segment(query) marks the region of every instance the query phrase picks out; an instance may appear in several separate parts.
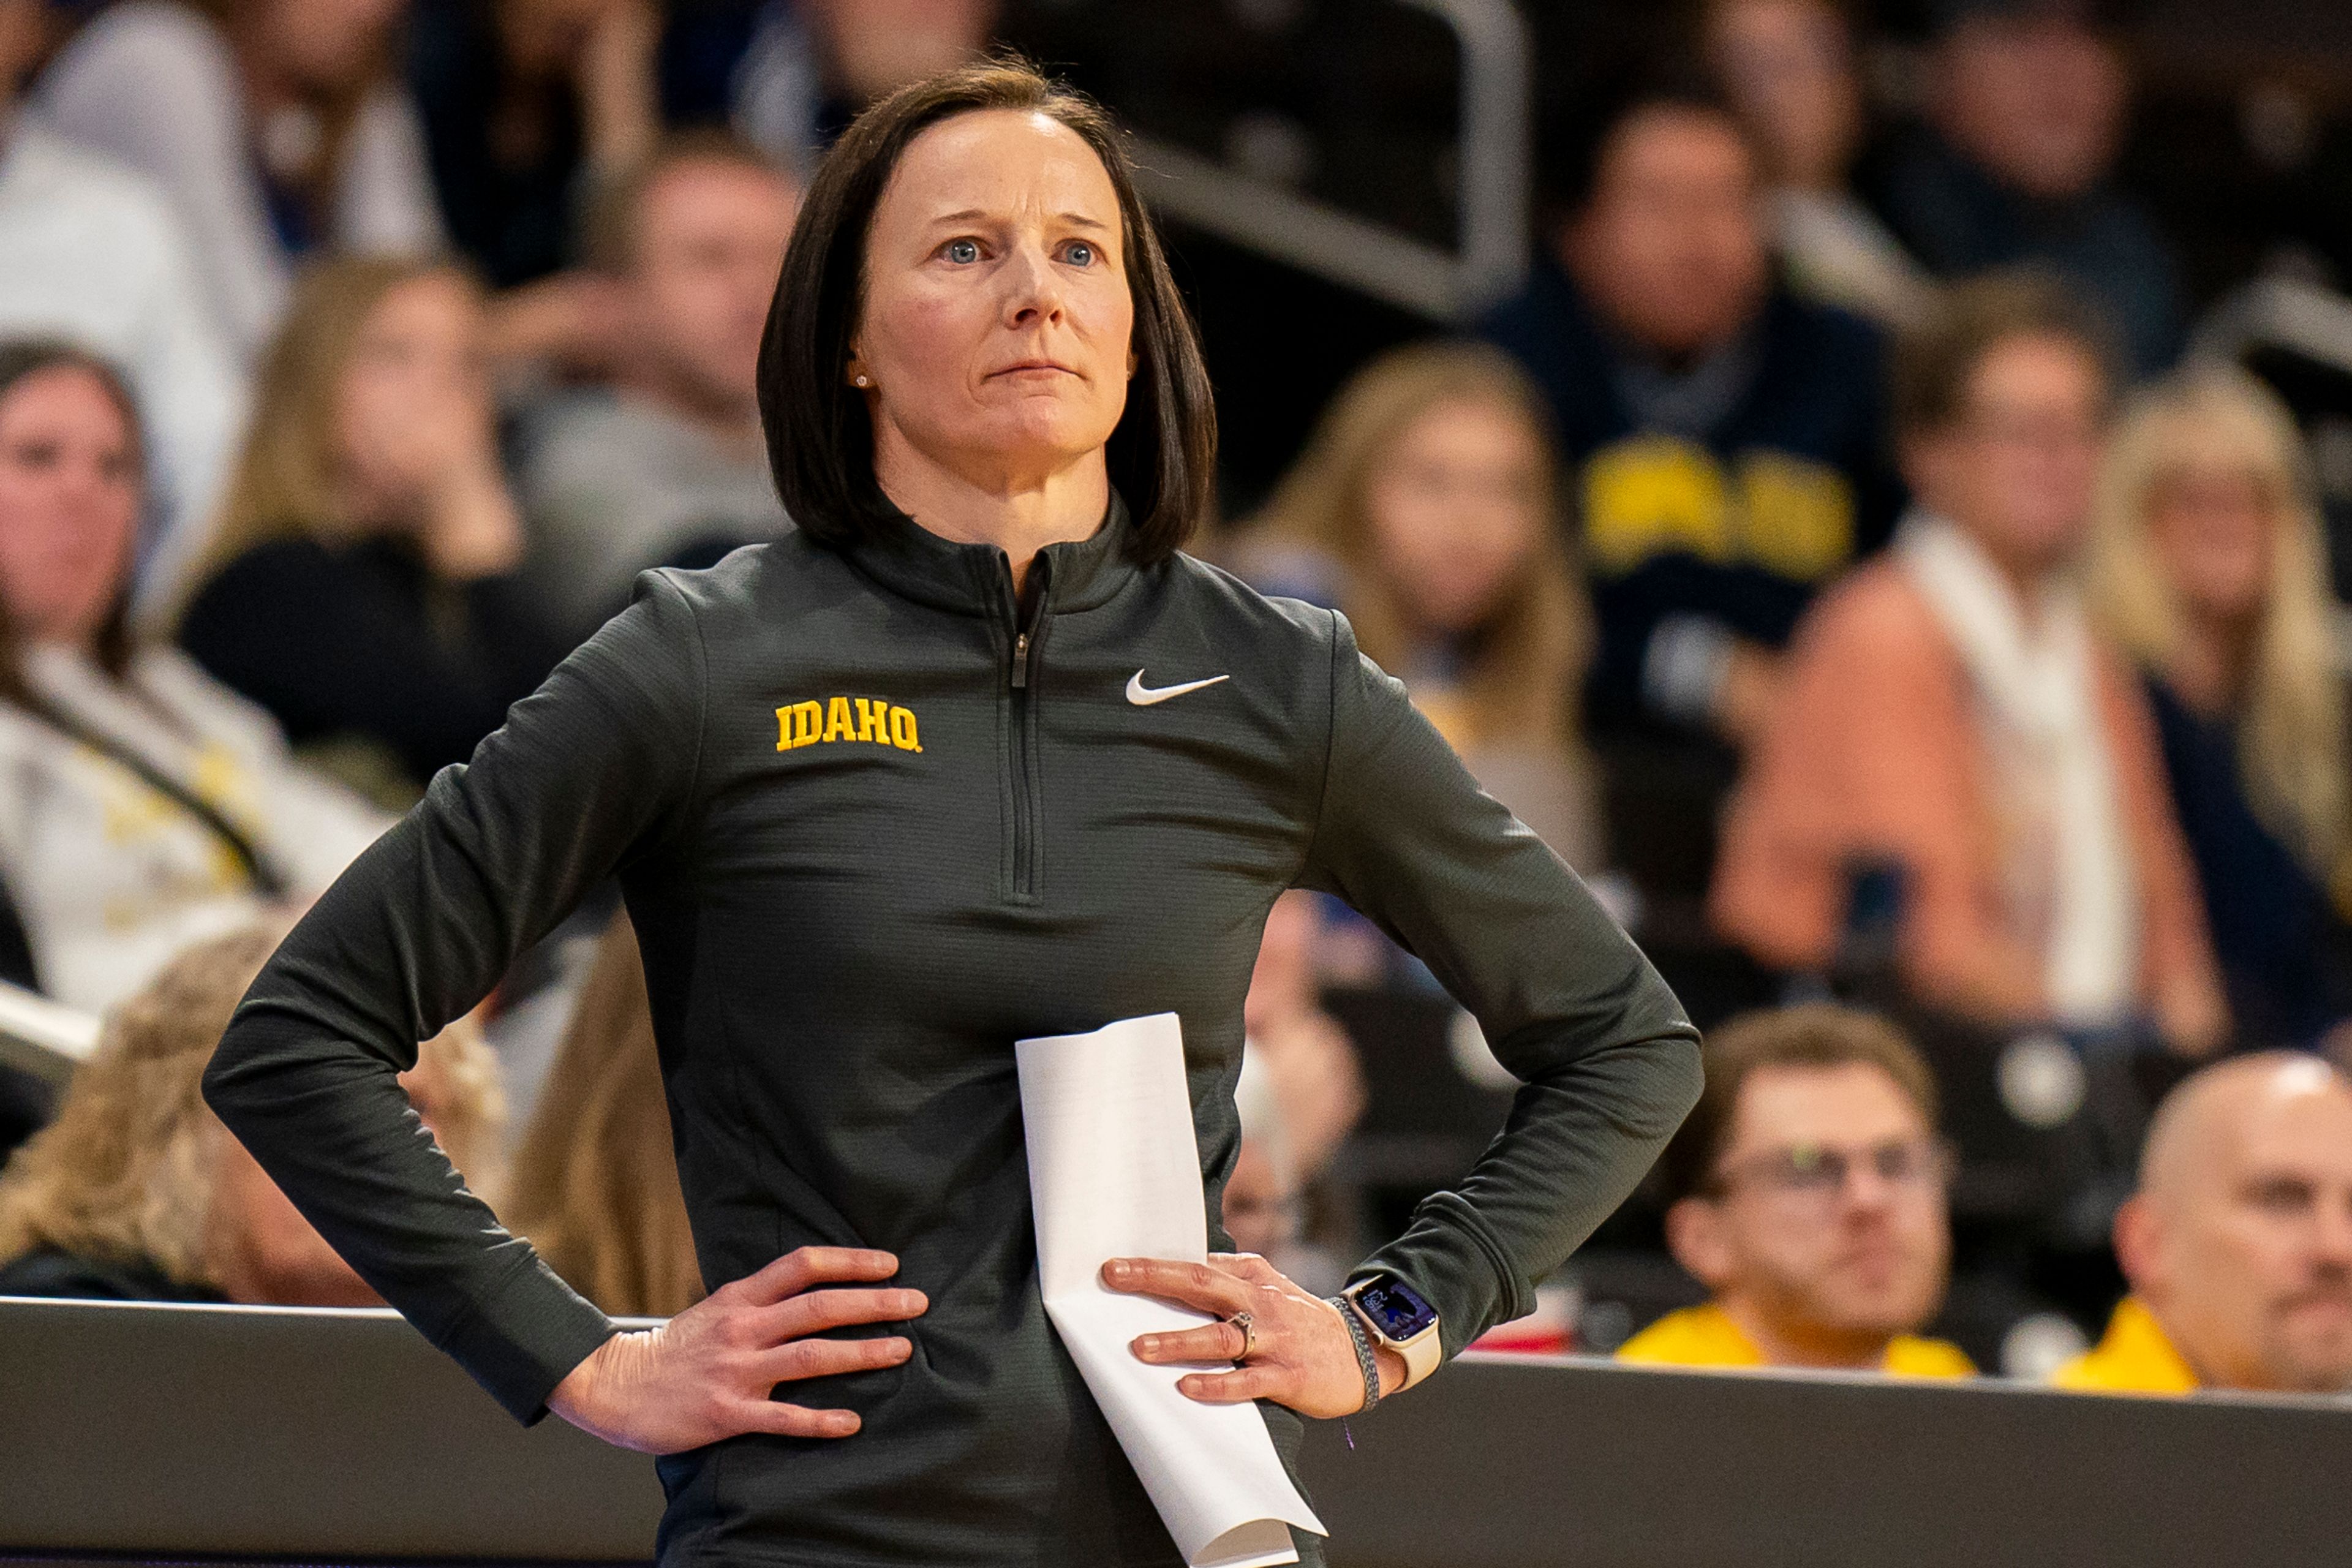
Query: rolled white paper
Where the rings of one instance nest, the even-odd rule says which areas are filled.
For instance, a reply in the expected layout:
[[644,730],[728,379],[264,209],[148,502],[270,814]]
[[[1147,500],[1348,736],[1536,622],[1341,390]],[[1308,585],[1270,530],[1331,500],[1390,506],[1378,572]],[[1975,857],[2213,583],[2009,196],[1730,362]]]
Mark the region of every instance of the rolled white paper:
[[1044,1301],[1047,1313],[1188,1563],[1194,1568],[1267,1568],[1298,1560],[1286,1526],[1328,1533],[1284,1470],[1255,1405],[1209,1405],[1186,1398],[1175,1386],[1189,1367],[1145,1364],[1129,1349],[1137,1335],[1192,1328],[1213,1319],[1165,1302],[1110,1291],[1099,1282],[1100,1265],[1115,1256],[1202,1262],[1208,1254],[1204,1195],[1176,1015],[1161,1014],[1112,1024],[1092,1033],[1021,1040],[1016,1050]]

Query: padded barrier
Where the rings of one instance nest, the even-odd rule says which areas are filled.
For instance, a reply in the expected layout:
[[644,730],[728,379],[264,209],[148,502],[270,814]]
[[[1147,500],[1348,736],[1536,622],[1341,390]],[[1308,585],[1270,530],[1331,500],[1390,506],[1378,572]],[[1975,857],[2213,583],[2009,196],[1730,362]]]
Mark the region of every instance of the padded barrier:
[[[2352,1404],[2224,1395],[2170,1402],[2065,1394],[1992,1384],[1938,1385],[1823,1375],[1696,1373],[1475,1355],[1353,1426],[1353,1450],[1337,1423],[1312,1424],[1303,1466],[1309,1491],[1333,1531],[1332,1568],[1755,1568],[1759,1565],[2253,1564],[2284,1568],[2352,1563]],[[604,1447],[552,1419],[523,1431],[392,1313],[0,1300],[0,1557],[299,1559],[310,1563],[409,1561],[624,1563],[648,1557],[661,1499],[649,1460]]]

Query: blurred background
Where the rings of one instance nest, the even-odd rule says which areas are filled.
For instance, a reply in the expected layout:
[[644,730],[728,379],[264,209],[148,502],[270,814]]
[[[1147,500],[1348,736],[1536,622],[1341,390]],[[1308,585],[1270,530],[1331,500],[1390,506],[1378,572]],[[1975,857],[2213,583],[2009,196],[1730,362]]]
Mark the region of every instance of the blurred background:
[[[359,1287],[218,1148],[191,1088],[203,1027],[154,1033],[156,1012],[220,1020],[260,954],[230,935],[284,919],[623,602],[641,568],[700,565],[784,530],[757,429],[755,350],[802,186],[860,107],[921,75],[1011,47],[1103,100],[1122,121],[1204,341],[1222,414],[1221,518],[1195,549],[1263,588],[1338,606],[1494,793],[1588,879],[1708,1029],[1739,1015],[1832,1000],[1893,1020],[1926,1065],[1948,1249],[1916,1322],[1989,1371],[2039,1377],[2095,1340],[2127,1286],[2110,1241],[2156,1102],[2200,1061],[2262,1047],[2342,1058],[2352,1005],[2352,765],[2344,717],[2352,489],[2352,10],[2326,0],[0,0],[0,963],[18,1035],[156,1059],[107,1122],[62,1116],[73,1076],[24,1048],[0,1082],[0,1148],[36,1138],[0,1183],[0,1251],[63,1289],[337,1300]],[[1251,1000],[1233,1234],[1322,1287],[1467,1168],[1508,1110],[1512,1081],[1427,970],[1336,901],[1294,893],[1276,910]],[[541,944],[435,1071],[501,1206],[612,1310],[670,1310],[694,1296],[633,941],[609,897]],[[1668,1234],[1675,1189],[1639,1194],[1496,1342],[1604,1352],[1708,1293]],[[247,1229],[152,1232],[129,1212],[177,1184]]]

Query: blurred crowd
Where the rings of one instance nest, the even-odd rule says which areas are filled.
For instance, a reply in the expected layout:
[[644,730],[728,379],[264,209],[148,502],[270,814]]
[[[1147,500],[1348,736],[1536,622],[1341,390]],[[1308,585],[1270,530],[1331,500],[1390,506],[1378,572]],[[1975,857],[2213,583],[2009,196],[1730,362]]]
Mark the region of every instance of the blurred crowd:
[[[1585,876],[1709,1027],[1707,1097],[1595,1258],[1493,1342],[1611,1351],[1646,1363],[1812,1365],[1957,1377],[1983,1365],[2079,1387],[2352,1389],[2352,758],[2329,522],[2295,411],[2245,366],[2186,351],[2189,304],[2167,234],[2116,176],[2133,79],[2105,9],[2069,0],[1952,0],[1931,7],[1913,115],[1874,116],[1855,14],[1829,0],[1712,0],[1656,16],[1642,59],[1540,116],[1535,255],[1524,288],[1461,331],[1405,344],[1357,367],[1284,476],[1201,546],[1257,587],[1339,607],[1484,785]],[[107,1019],[100,1052],[58,1100],[2,1079],[0,1292],[331,1303],[368,1298],[198,1100],[195,1075],[277,931],[660,565],[697,567],[790,528],[769,479],[753,387],[761,331],[805,171],[859,106],[999,37],[988,0],[0,0],[0,978]],[[569,1279],[613,1312],[673,1312],[699,1295],[633,932],[606,898],[551,937],[409,1077],[421,1123]],[[1318,1284],[1446,1170],[1413,1166],[1429,1115],[1494,1115],[1499,1069],[1415,961],[1337,902],[1297,892],[1276,906],[1250,999],[1230,1232]]]

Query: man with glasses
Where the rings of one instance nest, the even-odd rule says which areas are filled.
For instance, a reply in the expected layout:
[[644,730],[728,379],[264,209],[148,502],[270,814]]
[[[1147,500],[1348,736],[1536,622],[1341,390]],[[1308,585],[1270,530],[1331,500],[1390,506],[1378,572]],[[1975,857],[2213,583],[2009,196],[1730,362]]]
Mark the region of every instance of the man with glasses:
[[2323,1059],[2284,1052],[2242,1057],[2200,1072],[2174,1090],[2158,1111],[2144,1150],[2139,1190],[2117,1214],[2114,1236],[2118,1259],[2132,1286],[2099,1346],[2059,1368],[2053,1381],[2062,1387],[2089,1391],[2176,1394],[2204,1387],[2330,1394],[2352,1393],[2352,1084]]
[[1938,1309],[1947,1280],[1950,1247],[1946,1197],[1951,1159],[1937,1133],[1934,1082],[1916,1051],[1877,1016],[1828,1005],[1812,1005],[1739,1017],[1711,1035],[1705,1047],[1706,1090],[1657,1167],[1670,1200],[1666,1237],[1676,1258],[1712,1292],[1708,1303],[1669,1314],[1627,1342],[1617,1354],[1628,1362],[1689,1366],[1779,1366],[1871,1371],[1912,1377],[1967,1377],[1976,1370],[1957,1346],[1916,1334]]
[[1916,501],[1889,549],[1817,602],[1798,631],[1788,685],[1748,763],[1725,826],[1710,906],[1719,928],[1765,963],[1787,969],[1825,968],[1838,942],[1857,868],[1874,863],[1898,868],[1904,897],[1893,931],[1899,979],[1919,1001],[1986,1024],[2104,1030],[2147,1020],[2180,1051],[2206,1051],[2226,1037],[2229,1020],[2147,701],[2124,658],[2093,629],[2073,572],[2091,517],[2113,386],[2097,318],[2056,281],[2028,272],[1957,285],[1897,349],[1894,401],[1899,451]]

